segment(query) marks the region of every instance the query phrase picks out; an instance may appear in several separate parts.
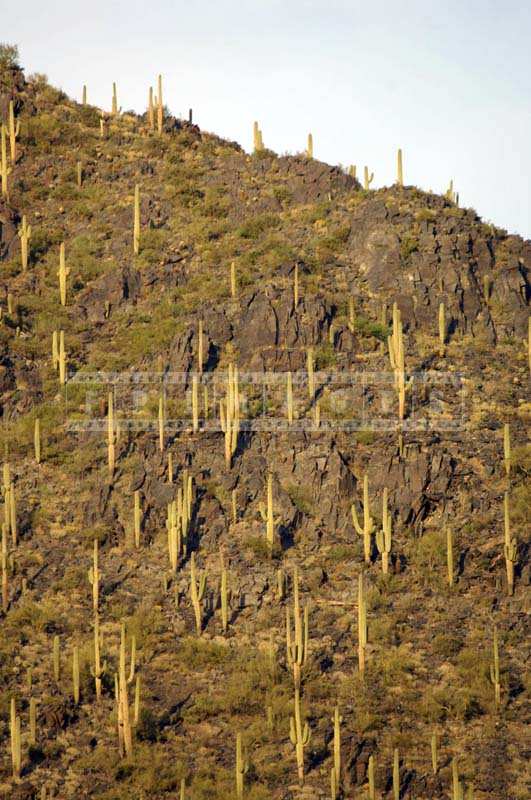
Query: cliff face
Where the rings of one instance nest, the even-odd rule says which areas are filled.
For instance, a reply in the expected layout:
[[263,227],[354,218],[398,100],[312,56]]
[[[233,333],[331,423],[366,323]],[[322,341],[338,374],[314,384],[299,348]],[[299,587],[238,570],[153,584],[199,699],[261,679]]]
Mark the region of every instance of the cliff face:
[[[393,776],[403,798],[450,797],[456,765],[462,787],[482,800],[526,797],[524,739],[525,597],[529,581],[526,536],[530,458],[525,436],[529,413],[528,297],[531,243],[481,222],[475,212],[407,185],[367,192],[344,171],[302,156],[280,157],[266,150],[251,155],[187,122],[166,117],[161,136],[151,130],[146,116],[105,114],[70,100],[39,77],[26,81],[20,69],[1,74],[0,108],[7,125],[10,99],[20,125],[14,162],[6,139],[7,190],[0,203],[0,360],[5,521],[0,673],[1,797],[161,798],[181,796],[195,800],[237,797],[236,734],[242,732],[245,798],[330,798],[334,707],[340,706],[341,759],[337,797],[364,797],[373,767],[378,797],[393,797]],[[308,645],[286,651],[286,609],[293,624],[296,582],[308,619]],[[296,686],[309,732],[302,767],[289,736]],[[21,777],[13,780],[10,757],[10,698],[21,721]],[[359,574],[363,573],[368,642],[359,653]],[[125,625],[127,674],[115,699],[122,621]],[[132,720],[132,754],[122,754],[125,694]],[[490,674],[495,629],[499,654],[499,703]],[[30,228],[27,269],[22,268],[20,235],[24,216]],[[134,253],[134,186],[138,187],[139,253]],[[391,544],[382,536],[385,493],[391,522]],[[102,671],[95,666],[94,620],[99,624]],[[94,598],[93,552],[97,540],[99,597]],[[354,516],[363,527],[365,475],[367,536],[357,535]],[[31,698],[37,703],[35,741],[29,729]],[[74,698],[73,661],[79,661],[79,698]],[[63,331],[65,382],[57,373]],[[54,674],[53,647],[59,638],[59,674]],[[432,735],[438,742],[437,770],[432,769]],[[228,588],[226,632],[222,611],[225,580]],[[192,554],[198,595],[190,592]],[[226,448],[227,416],[236,428]],[[60,303],[60,272],[66,287],[66,303]],[[129,670],[134,637],[137,667]],[[512,564],[515,594],[507,590]],[[453,545],[449,586],[448,541]],[[302,661],[300,681],[291,661]]]

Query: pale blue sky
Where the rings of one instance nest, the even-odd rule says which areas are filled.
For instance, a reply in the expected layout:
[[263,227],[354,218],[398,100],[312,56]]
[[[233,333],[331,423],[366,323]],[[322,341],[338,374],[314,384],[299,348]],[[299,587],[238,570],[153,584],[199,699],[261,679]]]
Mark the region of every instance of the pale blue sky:
[[526,0],[416,0],[359,2],[342,0],[215,0],[187,0],[94,0],[90,2],[26,0],[23,4],[0,0],[1,40],[18,44],[26,70],[43,72],[70,95],[80,98],[82,84],[86,82],[91,103],[110,108],[112,80],[117,82],[120,106],[144,110],[148,88],[162,72],[166,104],[176,113],[193,108],[196,121],[203,128],[251,147],[253,119],[260,121],[265,145],[280,153],[304,149],[308,131],[313,132],[315,157],[331,163],[367,165],[375,172],[374,187],[394,180],[396,147],[403,147],[406,182],[443,192],[452,177],[464,205],[474,207],[486,220],[531,238],[531,4]]

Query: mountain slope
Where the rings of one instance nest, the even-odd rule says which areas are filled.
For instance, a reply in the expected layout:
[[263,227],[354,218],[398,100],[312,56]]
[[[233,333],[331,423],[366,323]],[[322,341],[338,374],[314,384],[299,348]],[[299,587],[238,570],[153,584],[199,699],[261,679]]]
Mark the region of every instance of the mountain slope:
[[[525,797],[525,596],[530,577],[525,539],[529,500],[528,308],[531,243],[482,222],[473,211],[406,185],[365,192],[353,177],[305,156],[279,157],[265,149],[249,157],[241,148],[166,114],[162,136],[135,114],[105,115],[101,136],[99,110],[75,103],[37,76],[29,81],[15,68],[2,73],[0,108],[7,122],[10,98],[20,125],[16,157],[0,207],[0,260],[3,286],[0,383],[4,464],[6,579],[0,662],[3,796],[79,798],[177,798],[184,777],[186,799],[235,798],[236,733],[242,732],[248,769],[243,776],[246,799],[330,797],[334,707],[341,713],[341,797],[367,796],[371,755],[379,797],[393,797],[393,752],[398,747],[401,798],[451,797],[453,756],[463,785],[480,800]],[[299,788],[295,750],[289,738],[295,684],[286,649],[286,607],[293,618],[296,570],[309,623],[300,694],[311,737],[304,750],[304,788]],[[132,714],[137,676],[141,702],[130,755],[120,758],[114,690],[123,620],[127,638],[127,669],[134,635],[137,665],[127,690]],[[167,510],[189,476],[193,479],[187,540],[175,569],[169,564]],[[219,418],[230,364],[239,367],[240,429],[229,465]],[[398,431],[397,371],[390,362],[387,337],[393,333],[393,303],[402,322],[405,372],[403,432]],[[95,698],[93,587],[88,579],[96,539],[100,571],[98,613],[104,669],[101,700]],[[22,776],[11,780],[9,719],[12,696],[22,729]],[[389,572],[384,576],[376,536],[381,527],[384,488],[393,522]],[[363,675],[358,660],[358,581],[364,572],[368,634]],[[514,540],[515,591],[508,595],[504,549],[504,492]],[[365,475],[373,520],[368,557],[353,524],[352,503],[362,524]],[[206,577],[199,636],[190,591],[191,558]],[[52,333],[64,331],[66,382],[62,386],[52,360]],[[229,627],[224,634],[220,605],[221,550],[230,588]],[[501,699],[497,706],[490,676],[494,627],[499,640]],[[31,227],[29,268],[22,270],[19,231],[24,215]],[[266,547],[267,475],[272,475],[274,545]],[[109,391],[114,402],[114,470],[108,472]],[[65,244],[66,306],[60,303],[58,274],[61,242]],[[133,249],[134,187],[139,186],[139,253]],[[77,646],[80,670],[80,702],[73,698],[72,661]],[[287,426],[287,375],[292,372],[294,423]],[[447,528],[453,532],[453,586],[447,577]],[[36,743],[28,735],[31,697],[37,702]],[[60,679],[53,673],[53,637],[60,637]],[[198,431],[191,418],[195,374],[198,388]],[[511,456],[504,464],[504,423],[509,423]],[[41,463],[34,454],[35,419],[40,423]],[[433,772],[430,744],[437,734],[439,767]],[[165,417],[161,451],[158,426],[161,401]],[[15,496],[16,540],[8,514]],[[440,304],[444,305],[443,344],[439,338]],[[308,387],[308,365],[314,365],[315,385]],[[135,492],[140,509],[135,546]]]

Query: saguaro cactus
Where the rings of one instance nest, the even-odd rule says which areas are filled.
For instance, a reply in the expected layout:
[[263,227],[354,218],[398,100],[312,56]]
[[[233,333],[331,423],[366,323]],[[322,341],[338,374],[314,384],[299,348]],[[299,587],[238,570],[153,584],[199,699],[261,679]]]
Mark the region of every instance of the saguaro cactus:
[[495,701],[496,706],[500,706],[501,693],[499,659],[498,638],[496,626],[494,627],[493,636],[493,661],[490,666],[490,679],[494,687]]
[[400,187],[403,187],[403,157],[402,150],[400,147],[397,152],[397,182]]
[[388,490],[386,486],[383,491],[383,496],[382,525],[382,529],[376,533],[376,542],[377,548],[382,557],[382,570],[383,574],[388,574],[389,562],[389,557],[391,550],[392,528],[392,521],[391,516],[388,510]]
[[95,682],[95,692],[97,701],[101,700],[102,684],[102,679],[106,669],[106,662],[101,663],[101,650],[99,626],[99,616],[96,610],[94,617],[94,666],[91,672]]
[[10,730],[11,752],[12,768],[13,776],[17,781],[20,777],[22,760],[21,755],[21,724],[20,717],[16,713],[16,707],[15,698],[11,698],[10,717]]
[[393,330],[392,335],[388,337],[388,345],[390,362],[395,374],[395,387],[397,392],[399,404],[399,420],[403,420],[405,413],[405,363],[404,352],[403,329],[402,325],[401,314],[396,303],[393,303]]
[[150,130],[154,130],[155,126],[154,112],[153,89],[150,85],[148,95],[148,108],[147,113],[148,125]]
[[293,389],[292,374],[290,370],[287,373],[286,397],[287,417],[290,426],[293,422],[294,417],[293,402]]
[[264,149],[262,132],[257,121],[253,122],[253,147],[255,153],[259,152]]
[[220,400],[220,420],[221,428],[225,436],[225,459],[227,467],[230,468],[233,457],[237,449],[239,432],[240,428],[238,370],[233,364],[229,364],[227,375],[225,400]]
[[112,113],[114,116],[118,114],[118,108],[117,91],[116,84],[117,83],[113,82],[112,87]]
[[315,394],[315,374],[314,353],[312,347],[307,347],[307,368],[308,388],[308,392],[310,401],[313,401]]
[[370,755],[368,762],[368,773],[369,795],[369,800],[376,800],[375,781],[375,760],[373,755]]
[[136,183],[134,191],[134,208],[133,231],[133,247],[134,255],[138,255],[140,248],[140,194],[139,185]]
[[[58,349],[56,354],[57,360],[57,364],[59,372],[59,381],[60,385],[64,385],[66,381],[66,357],[65,344],[64,331],[60,329],[59,334],[59,344]],[[57,338],[55,341],[57,347]],[[54,352],[52,355],[55,356]]]
[[197,433],[199,430],[199,399],[198,382],[199,380],[197,375],[193,375],[192,378],[191,397],[192,401],[192,429],[193,433]]
[[244,794],[244,779],[245,775],[248,771],[249,766],[247,761],[244,757],[242,743],[242,736],[239,731],[236,736],[236,763],[235,767],[236,781],[236,794],[237,800],[243,800]]
[[79,650],[78,646],[74,646],[73,650],[72,667],[73,691],[73,697],[75,705],[78,705],[80,700],[80,679],[79,656]]
[[439,305],[438,323],[439,335],[439,356],[442,357],[445,355],[446,331],[445,310],[445,306],[442,301]]
[[273,500],[272,475],[270,472],[267,479],[267,505],[262,502],[259,505],[259,511],[262,518],[266,525],[266,541],[270,551],[273,549],[275,536],[275,528],[279,521],[279,519],[274,517]]
[[286,648],[287,662],[292,669],[293,673],[294,686],[300,689],[301,681],[302,671],[306,664],[308,656],[309,638],[309,615],[308,606],[304,607],[304,612],[301,612],[299,595],[299,580],[298,569],[295,565],[293,575],[293,616],[294,628],[292,636],[290,612],[289,606],[286,606]]
[[83,180],[83,171],[82,162],[77,160],[76,165],[76,183],[78,188],[81,188]]
[[89,569],[87,574],[88,580],[92,587],[93,609],[96,613],[98,611],[99,599],[99,581],[100,577],[99,570],[98,545],[98,539],[95,537],[93,544],[93,565]]
[[59,279],[60,301],[62,306],[66,306],[66,293],[67,289],[66,282],[67,278],[70,273],[70,268],[66,268],[65,255],[65,244],[63,241],[60,246],[59,259],[59,269],[57,273]]
[[134,494],[134,543],[137,550],[140,546],[142,515],[140,493],[140,491],[135,489]]
[[301,786],[304,782],[304,749],[310,741],[311,735],[310,728],[306,722],[303,726],[300,699],[300,690],[295,686],[294,695],[294,714],[290,718],[290,740],[295,748],[297,765],[299,782]]
[[360,572],[358,583],[358,660],[360,673],[363,675],[365,668],[365,656],[367,641],[367,612],[365,592],[364,581],[364,574]]
[[504,492],[504,554],[506,563],[506,567],[508,590],[508,594],[511,595],[514,593],[514,578],[515,564],[517,563],[518,547],[518,543],[516,537],[511,537],[509,506],[509,497],[508,492]]
[[158,413],[158,421],[159,443],[159,449],[162,454],[164,452],[165,434],[165,401],[164,394],[162,391],[159,396]]
[[223,552],[220,550],[220,601],[222,625],[223,632],[226,633],[228,626],[228,613],[229,601],[228,578],[227,570],[225,566]]
[[299,270],[297,262],[294,267],[293,293],[294,308],[298,307],[299,299]]
[[87,103],[87,89],[86,85],[83,85],[82,90],[82,105],[86,105]]
[[130,719],[128,693],[128,683],[126,675],[125,662],[125,626],[122,624],[121,634],[119,668],[119,672],[117,682],[118,725],[120,750],[127,757],[131,755],[133,749]]
[[0,168],[1,188],[2,196],[9,199],[8,182],[8,177],[11,173],[12,169],[7,167],[7,130],[5,124],[1,123],[0,126]]
[[334,764],[332,772],[333,772],[333,781],[331,781],[333,788],[333,800],[335,800],[341,787],[341,734],[340,727],[342,720],[342,718],[339,713],[339,708],[336,706],[332,720],[334,726],[333,745]]
[[198,323],[197,346],[197,354],[198,370],[199,374],[203,374],[204,350],[204,338],[203,323],[201,319]]
[[307,147],[306,154],[309,159],[313,159],[313,138],[312,133],[309,133],[308,136],[307,143]]
[[450,587],[454,585],[454,569],[453,546],[453,535],[452,530],[448,525],[446,528],[447,554],[447,567],[448,583]]
[[366,563],[370,563],[371,553],[371,536],[374,530],[374,522],[370,513],[369,495],[368,486],[368,475],[366,474],[363,481],[363,527],[360,525],[354,503],[352,504],[351,509],[352,518],[354,527],[357,533],[363,537],[364,549],[364,556]]
[[34,422],[34,448],[35,460],[38,465],[41,461],[41,442],[40,425],[40,421],[37,417]]
[[2,609],[4,614],[6,614],[9,606],[9,596],[8,573],[8,559],[7,536],[7,527],[4,523],[2,526],[2,550],[1,554],[2,576]]
[[31,238],[32,230],[31,226],[27,224],[26,216],[22,216],[22,222],[18,232],[18,237],[20,238],[21,250],[21,266],[23,271],[27,270],[29,258],[29,243]]
[[393,796],[394,800],[400,800],[400,767],[399,752],[398,748],[394,748],[393,755]]
[[115,467],[115,451],[116,429],[114,415],[114,397],[112,391],[108,393],[108,404],[107,427],[107,438],[108,460],[108,470],[110,478],[113,476]]
[[202,631],[202,601],[204,597],[206,589],[206,572],[203,571],[197,575],[195,564],[195,554],[192,552],[190,560],[190,597],[195,617],[197,635],[200,636]]
[[9,104],[8,121],[8,135],[10,142],[10,152],[11,162],[14,164],[16,160],[16,139],[18,138],[20,131],[20,119],[15,122],[14,105],[12,99]]
[[133,724],[136,728],[139,722],[140,716],[141,687],[140,675],[137,674],[135,684],[134,709],[133,720]]
[[374,178],[374,172],[371,172],[369,176],[369,171],[367,166],[365,166],[364,169],[364,188],[367,192],[370,188],[370,185],[372,182]]

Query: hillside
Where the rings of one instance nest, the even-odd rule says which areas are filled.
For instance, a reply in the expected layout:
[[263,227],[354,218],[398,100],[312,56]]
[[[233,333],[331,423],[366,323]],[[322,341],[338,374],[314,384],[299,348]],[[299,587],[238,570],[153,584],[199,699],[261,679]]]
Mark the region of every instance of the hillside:
[[[26,77],[16,65],[0,58],[0,113],[9,133],[10,101],[19,136],[6,138],[0,214],[0,371],[3,527],[0,638],[0,798],[300,800],[370,798],[520,800],[528,796],[526,667],[529,489],[529,278],[531,243],[486,223],[450,198],[421,191],[407,184],[366,191],[355,177],[303,154],[280,157],[261,146],[253,155],[164,111],[162,120],[117,109],[115,114],[70,99],[40,76]],[[24,225],[31,227],[23,266]]]

